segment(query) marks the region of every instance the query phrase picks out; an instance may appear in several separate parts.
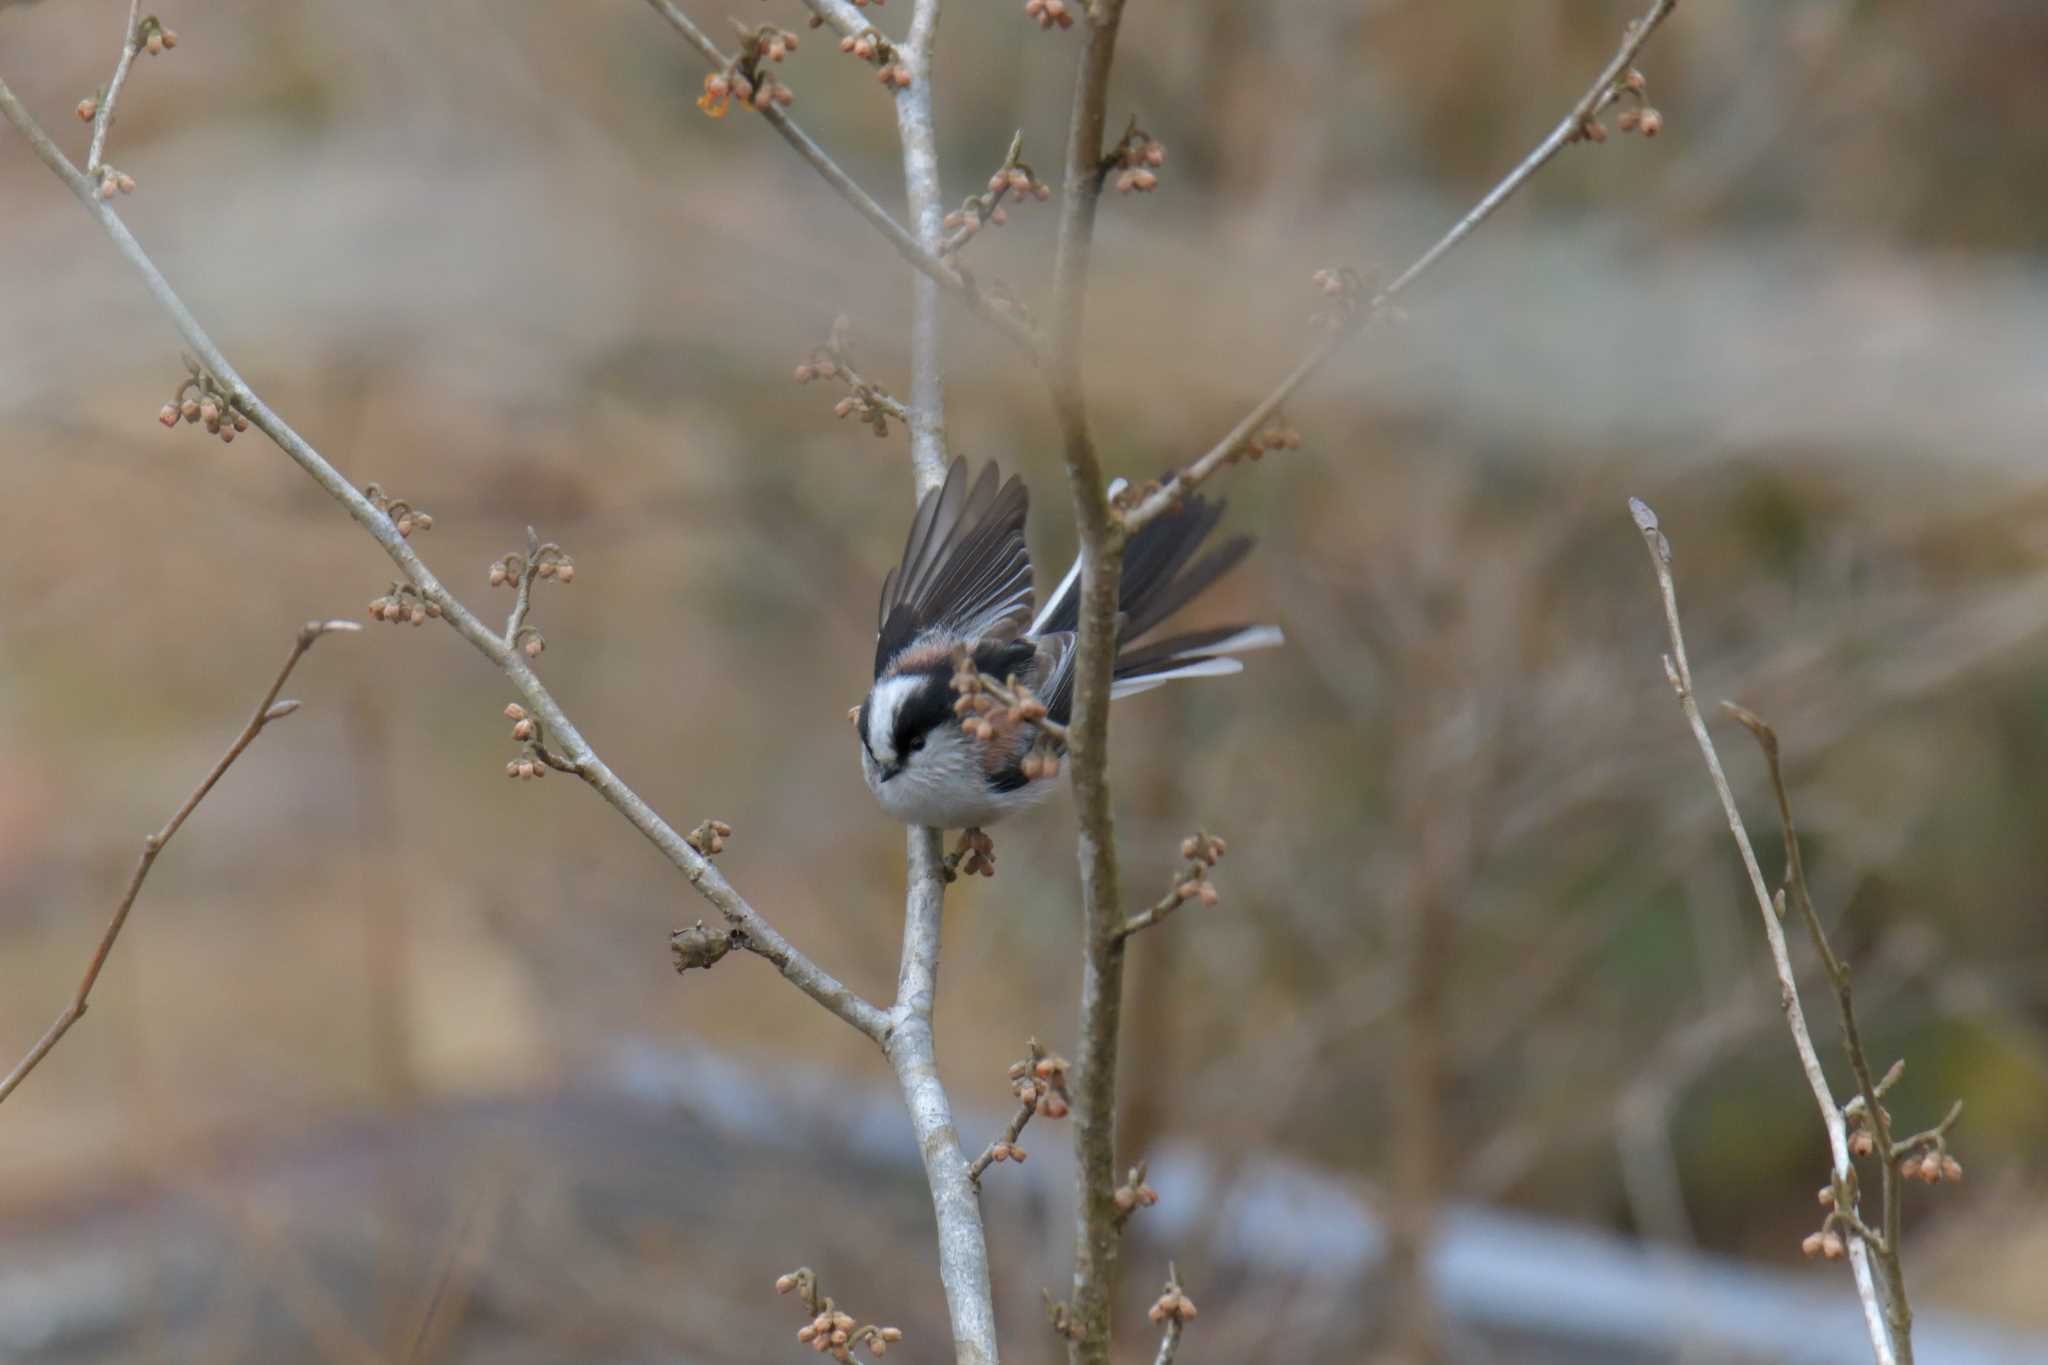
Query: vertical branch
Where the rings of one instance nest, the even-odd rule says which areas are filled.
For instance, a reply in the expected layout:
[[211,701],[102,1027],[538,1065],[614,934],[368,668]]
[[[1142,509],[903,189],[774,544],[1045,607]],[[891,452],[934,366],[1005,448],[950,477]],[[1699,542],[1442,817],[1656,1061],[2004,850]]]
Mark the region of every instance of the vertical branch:
[[1107,767],[1108,710],[1115,655],[1123,532],[1107,501],[1103,474],[1089,425],[1081,367],[1081,343],[1094,223],[1102,185],[1105,111],[1123,0],[1098,0],[1089,7],[1090,27],[1076,82],[1071,116],[1046,374],[1062,436],[1081,551],[1080,616],[1069,744],[1075,797],[1084,927],[1084,953],[1073,1111],[1077,1160],[1077,1225],[1068,1356],[1077,1365],[1108,1365],[1118,1246],[1115,1120],[1124,963],[1123,915]]
[[898,1078],[927,1176],[937,1222],[940,1276],[947,1300],[958,1365],[994,1365],[998,1358],[986,1237],[978,1197],[937,1068],[932,1013],[937,983],[944,888],[940,831],[913,827],[908,832],[909,887],[898,993],[883,1048]]
[[[896,51],[912,73],[912,84],[897,91],[896,105],[912,231],[922,249],[936,256],[944,246],[943,202],[932,108],[933,53],[941,0],[917,0],[908,37]],[[929,275],[920,273],[914,280],[911,352],[910,431],[913,466],[919,495],[943,484],[946,466],[940,283]]]

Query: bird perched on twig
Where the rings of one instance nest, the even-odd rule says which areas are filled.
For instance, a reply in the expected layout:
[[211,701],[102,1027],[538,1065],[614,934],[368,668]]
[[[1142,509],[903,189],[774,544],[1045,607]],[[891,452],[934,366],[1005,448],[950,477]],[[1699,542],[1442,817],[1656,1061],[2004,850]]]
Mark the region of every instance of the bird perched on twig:
[[[1019,477],[1004,483],[991,463],[970,484],[965,459],[955,459],[943,485],[920,500],[900,562],[882,584],[873,687],[854,713],[866,781],[886,810],[904,823],[946,829],[979,829],[1042,799],[1054,785],[1071,705],[1079,612],[1078,560],[1035,613],[1033,570],[1024,534],[1029,496]],[[1233,625],[1177,634],[1143,645],[1140,639],[1242,560],[1254,542],[1241,536],[1197,555],[1222,516],[1223,504],[1190,495],[1174,510],[1137,530],[1123,551],[1118,644],[1111,697],[1130,695],[1173,680],[1239,672],[1237,653],[1283,643],[1277,627]],[[1002,707],[979,701],[983,678],[1005,697]]]

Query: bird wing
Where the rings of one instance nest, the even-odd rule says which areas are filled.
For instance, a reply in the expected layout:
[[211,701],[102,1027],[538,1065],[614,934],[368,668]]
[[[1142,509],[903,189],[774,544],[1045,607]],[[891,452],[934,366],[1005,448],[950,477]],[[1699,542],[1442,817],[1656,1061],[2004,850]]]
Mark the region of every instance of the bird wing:
[[924,495],[914,516],[901,561],[885,578],[880,597],[875,671],[878,678],[891,659],[921,636],[936,629],[968,641],[1015,635],[1029,619],[1033,588],[1032,568],[1024,533],[1029,494],[1018,476],[1003,483],[993,462],[969,485],[964,457],[954,461],[942,486]]

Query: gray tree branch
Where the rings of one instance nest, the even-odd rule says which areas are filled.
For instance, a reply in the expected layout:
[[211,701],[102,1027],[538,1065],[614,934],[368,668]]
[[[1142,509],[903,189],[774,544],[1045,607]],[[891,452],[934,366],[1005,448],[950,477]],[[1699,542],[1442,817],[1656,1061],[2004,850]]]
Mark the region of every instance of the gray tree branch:
[[[903,227],[790,117],[772,106],[761,116],[847,201],[882,234],[905,260],[939,288],[960,298],[972,313],[1035,359],[1041,351],[1036,333],[1022,318],[984,293],[973,282],[919,239]],[[715,70],[724,68],[728,59],[695,22],[671,0],[648,0],[650,6],[684,37]],[[830,6],[821,2],[812,6],[843,32],[851,22],[839,10],[857,16],[850,5]],[[910,89],[924,91],[929,126],[928,92],[921,75]],[[850,29],[857,33],[869,26],[861,20]]]
[[[1811,1038],[1780,918],[1717,753],[1697,703],[1676,602],[1670,547],[1652,510],[1640,500],[1630,499],[1630,510],[1648,548],[1660,591],[1670,651],[1664,658],[1667,676],[1702,755],[1756,898],[1778,983],[1781,1004],[1804,1073],[1828,1134],[1837,1212],[1860,1223],[1856,1206],[1856,1177],[1843,1113],[1835,1100]],[[1876,1365],[1911,1365],[1910,1338],[1894,1341],[1871,1270],[1871,1249],[1864,1235],[1849,1238],[1848,1254]]]
[[74,192],[171,319],[181,337],[244,413],[366,530],[426,600],[439,606],[446,621],[470,644],[506,674],[575,771],[649,840],[742,936],[746,947],[773,962],[787,979],[846,1022],[880,1043],[888,1024],[887,1014],[849,989],[788,943],[681,834],[666,822],[597,755],[536,674],[521,651],[511,646],[444,587],[390,520],[254,392],[185,305],[111,206],[96,195],[91,180],[73,166],[6,84],[0,80],[0,113],[23,135],[37,155]]
[[1114,1204],[1117,1162],[1115,1125],[1125,950],[1124,914],[1107,769],[1110,690],[1115,654],[1124,531],[1109,506],[1104,478],[1089,422],[1081,357],[1090,257],[1101,188],[1108,92],[1123,0],[1097,0],[1087,8],[1089,27],[1075,82],[1067,148],[1046,373],[1063,446],[1081,551],[1080,612],[1072,717],[1068,724],[1083,912],[1083,970],[1073,1095],[1077,1194],[1073,1292],[1068,1321],[1069,1360],[1076,1365],[1108,1365],[1121,1219]]
[[1618,84],[1656,29],[1676,7],[1678,0],[1655,0],[1647,12],[1629,25],[1620,47],[1581,97],[1542,141],[1438,240],[1340,326],[1329,331],[1278,384],[1215,444],[1124,514],[1125,525],[1133,531],[1161,515],[1190,491],[1241,455],[1250,437],[1270,421],[1284,403],[1347,342],[1482,224],[1565,147],[1578,138],[1580,130],[1618,97]]

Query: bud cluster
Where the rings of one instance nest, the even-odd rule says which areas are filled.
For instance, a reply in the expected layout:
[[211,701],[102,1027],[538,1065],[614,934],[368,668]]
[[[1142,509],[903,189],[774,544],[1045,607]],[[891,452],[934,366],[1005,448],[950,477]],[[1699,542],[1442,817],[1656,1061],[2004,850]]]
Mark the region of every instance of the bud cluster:
[[517,701],[505,705],[502,715],[513,722],[511,736],[514,741],[526,746],[526,753],[506,764],[506,776],[511,779],[531,780],[543,777],[548,765],[540,756],[542,740],[539,721],[533,717]]
[[553,580],[566,585],[574,581],[576,572],[573,559],[555,543],[549,542],[538,547],[531,560],[513,551],[493,562],[487,579],[491,587],[516,586],[524,579],[530,567],[534,576]]
[[850,1361],[855,1348],[864,1348],[874,1357],[886,1356],[889,1346],[902,1340],[904,1334],[899,1328],[872,1324],[858,1325],[853,1317],[837,1307],[832,1299],[819,1294],[815,1274],[806,1267],[780,1276],[774,1283],[777,1294],[799,1292],[805,1305],[814,1316],[797,1331],[798,1340],[820,1353],[828,1354],[838,1361]]
[[1193,1320],[1199,1314],[1196,1305],[1180,1288],[1176,1281],[1170,1278],[1163,1293],[1148,1310],[1148,1319],[1156,1326],[1170,1319],[1185,1323]]
[[153,56],[160,55],[165,51],[176,47],[178,40],[176,32],[164,26],[156,16],[150,14],[139,21],[134,38],[142,50]]
[[1137,1209],[1150,1207],[1158,1203],[1158,1194],[1146,1181],[1146,1165],[1141,1161],[1129,1171],[1126,1182],[1114,1191],[1112,1198],[1119,1224],[1128,1219]]
[[407,500],[392,498],[376,481],[366,484],[363,490],[365,498],[390,518],[401,537],[409,538],[414,530],[431,531],[434,521],[430,513],[415,507]]
[[1323,298],[1329,301],[1325,309],[1311,315],[1311,325],[1335,331],[1351,325],[1372,302],[1373,280],[1349,266],[1319,268],[1312,276],[1312,283]]
[[896,49],[875,29],[869,28],[860,34],[841,36],[838,50],[877,66],[877,79],[881,85],[892,90],[910,87],[913,82],[913,76],[907,63]]
[[101,177],[97,192],[102,200],[111,200],[118,194],[132,194],[136,188],[136,182],[133,177],[104,164],[100,167]]
[[1267,451],[1298,449],[1302,440],[1300,432],[1284,419],[1280,414],[1276,413],[1269,420],[1266,426],[1248,436],[1236,455],[1249,458],[1254,462],[1259,462]]
[[394,582],[387,593],[372,600],[368,605],[368,614],[371,620],[397,624],[424,625],[427,620],[441,618],[442,610],[438,604],[427,599],[421,591],[410,583]]
[[[1613,99],[1626,105],[1616,120],[1618,129],[1623,133],[1638,132],[1646,138],[1654,138],[1662,131],[1663,123],[1661,112],[1648,104],[1646,97],[1647,80],[1641,70],[1631,69],[1615,83],[1612,95]],[[1588,117],[1576,131],[1572,140],[1586,140],[1598,143],[1606,141],[1607,130],[1597,117]]]
[[952,235],[944,244],[942,254],[957,251],[986,224],[1003,225],[1009,218],[1002,201],[1012,197],[1020,204],[1032,201],[1044,202],[1050,198],[1051,189],[1038,178],[1030,165],[1020,160],[1021,138],[1021,133],[1012,142],[1004,164],[989,178],[986,192],[964,198],[960,207],[944,216],[943,227]]
[[1957,1160],[1944,1151],[1931,1149],[1920,1153],[1910,1153],[1899,1163],[1900,1174],[1909,1179],[1916,1179],[1928,1184],[1957,1183],[1963,1179],[1963,1168]]
[[733,827],[726,822],[716,819],[706,819],[686,836],[686,842],[701,855],[709,857],[723,851],[726,841],[734,835]]
[[1204,907],[1215,907],[1220,901],[1220,893],[1208,875],[1228,849],[1222,838],[1199,831],[1183,839],[1179,849],[1187,865],[1175,883],[1171,894],[1179,904],[1198,899]]
[[1105,170],[1118,170],[1115,187],[1119,193],[1151,193],[1158,187],[1159,177],[1157,171],[1165,162],[1165,149],[1162,143],[1138,127],[1134,118],[1123,139],[1110,155]]
[[1000,687],[981,675],[965,648],[956,652],[951,686],[958,695],[953,708],[969,738],[986,743],[995,737],[999,723],[1014,729],[1026,725],[1037,728],[1030,747],[1020,761],[1020,771],[1027,780],[1053,779],[1060,773],[1061,732],[1049,719],[1047,706],[1012,674]]
[[855,415],[879,437],[887,437],[889,417],[908,420],[902,405],[879,386],[870,383],[857,372],[852,361],[849,318],[842,313],[835,320],[824,344],[812,348],[805,359],[795,367],[793,377],[798,384],[808,384],[819,379],[844,383],[850,391],[833,405],[834,416],[843,419]]
[[956,848],[946,859],[944,865],[946,880],[951,881],[956,875],[993,877],[995,873],[995,857],[992,837],[976,827],[962,830]]
[[723,70],[707,74],[697,106],[711,118],[723,118],[736,99],[741,107],[765,112],[776,106],[788,107],[795,98],[788,85],[777,78],[771,67],[782,62],[800,44],[797,34],[771,25],[749,28],[734,21],[741,37],[738,53]]
[[[1064,1058],[1045,1049],[1035,1038],[1029,1042],[1030,1056],[1012,1064],[1008,1072],[1013,1094],[1021,1103],[1033,1105],[1035,1114],[1050,1119],[1065,1118],[1071,1110],[1067,1086],[1070,1063]],[[1024,1153],[1010,1143],[1010,1159],[1023,1161]],[[1006,1159],[998,1154],[997,1160]]]
[[1041,30],[1048,30],[1056,25],[1063,30],[1072,26],[1074,18],[1067,0],[1026,0],[1024,11],[1027,16],[1037,22]]
[[[248,430],[250,422],[235,396],[188,356],[186,360],[189,377],[180,383],[171,401],[161,407],[157,416],[160,424],[173,429],[181,420],[187,424],[203,423],[208,433],[219,437],[223,443],[232,443],[236,435]],[[103,181],[102,193],[111,194],[106,189]]]

